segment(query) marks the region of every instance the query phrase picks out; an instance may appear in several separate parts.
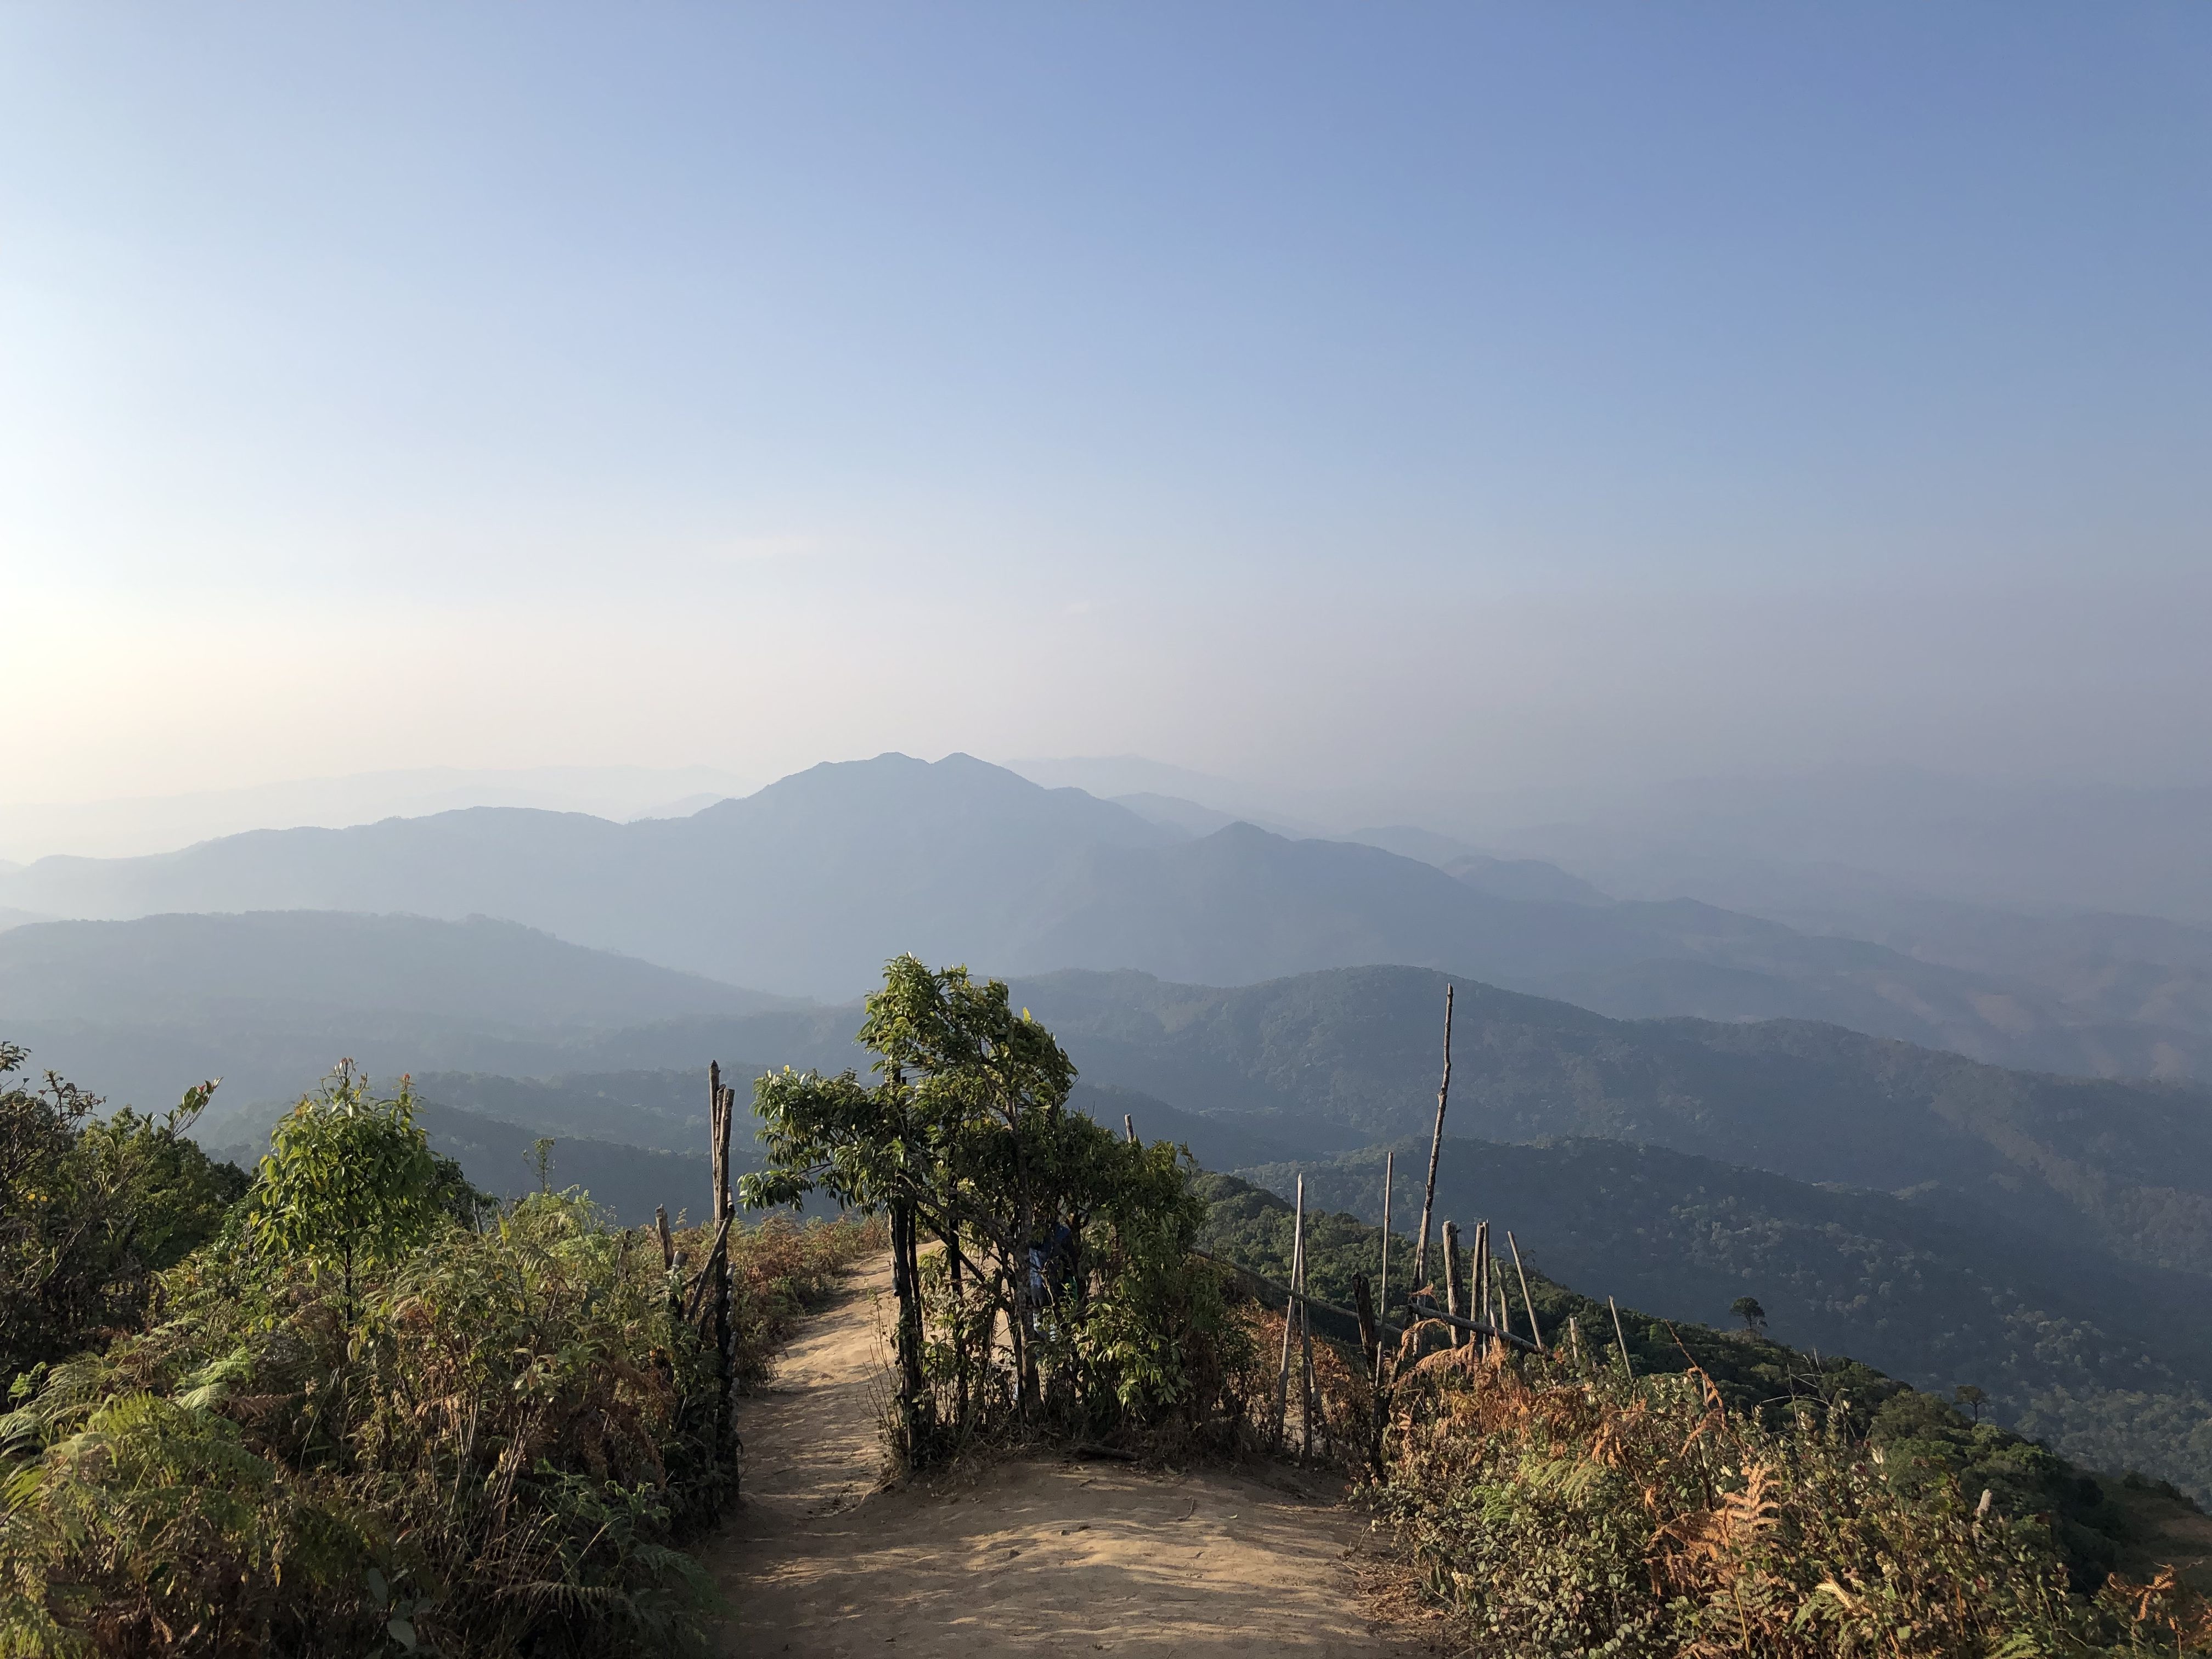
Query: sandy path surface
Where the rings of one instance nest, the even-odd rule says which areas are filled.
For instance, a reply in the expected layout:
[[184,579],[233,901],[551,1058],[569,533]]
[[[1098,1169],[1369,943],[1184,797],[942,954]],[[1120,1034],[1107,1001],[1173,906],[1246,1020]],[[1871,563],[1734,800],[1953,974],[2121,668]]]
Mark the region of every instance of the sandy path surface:
[[1263,1479],[1213,1470],[1158,1475],[1113,1464],[1048,1460],[1005,1464],[955,1491],[877,1491],[878,1410],[889,1388],[884,1369],[888,1263],[854,1278],[849,1296],[801,1328],[770,1389],[746,1401],[740,1422],[747,1452],[745,1506],[702,1555],[734,1610],[720,1638],[723,1653],[817,1659],[854,1655],[999,1656],[1302,1654],[1317,1659],[1428,1652],[1374,1626],[1356,1577],[1369,1536],[1364,1520],[1322,1498],[1295,1495],[1304,1477],[1288,1470]]

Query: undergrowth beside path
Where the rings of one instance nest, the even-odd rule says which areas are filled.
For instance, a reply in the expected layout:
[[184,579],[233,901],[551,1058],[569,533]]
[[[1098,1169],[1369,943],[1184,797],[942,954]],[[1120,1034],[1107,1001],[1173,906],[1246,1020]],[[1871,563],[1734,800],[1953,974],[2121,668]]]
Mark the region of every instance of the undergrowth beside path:
[[1477,1656],[1753,1655],[1766,1659],[1866,1655],[1893,1659],[1952,1659],[2109,1653],[2212,1654],[2212,1613],[2167,1572],[2142,1584],[2109,1579],[2093,1600],[2071,1595],[2047,1515],[2010,1516],[1939,1467],[1898,1467],[1855,1431],[1848,1402],[1808,1401],[1780,1414],[1733,1411],[1703,1371],[1633,1379],[1615,1368],[1535,1360],[1466,1348],[1430,1355],[1397,1381],[1376,1505],[1395,1529],[1432,1603],[1447,1610],[1460,1650]]
[[[411,1121],[407,1095],[380,1102],[346,1073],[321,1097],[304,1103],[219,1237],[156,1278],[141,1328],[104,1347],[21,1376],[0,1439],[0,1656],[65,1653],[105,1656],[626,1655],[699,1650],[712,1598],[705,1577],[681,1547],[722,1514],[737,1478],[715,1436],[720,1370],[692,1293],[709,1241],[689,1232],[672,1270],[650,1232],[615,1227],[580,1193],[544,1193],[494,1211],[443,1179]],[[857,1256],[883,1248],[879,1226],[774,1219],[731,1232],[736,1382],[759,1381],[801,1309]],[[318,1234],[314,1221],[350,1204],[367,1219],[342,1237]],[[346,1158],[318,1161],[314,1144],[343,1146]]]

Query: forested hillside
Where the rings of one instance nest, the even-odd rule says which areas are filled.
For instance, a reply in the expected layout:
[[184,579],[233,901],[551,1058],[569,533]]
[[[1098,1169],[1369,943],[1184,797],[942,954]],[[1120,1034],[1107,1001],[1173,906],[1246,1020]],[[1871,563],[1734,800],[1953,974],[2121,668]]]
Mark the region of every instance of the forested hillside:
[[[2081,1245],[2148,1266],[2212,1273],[2212,1094],[2185,1086],[2084,1080],[2004,1071],[1949,1054],[1807,1023],[1618,1022],[1560,1003],[1461,983],[1455,1035],[1455,1128],[1486,1139],[1523,1140],[1573,1134],[1649,1143],[1818,1181],[1893,1190],[1937,1183],[1960,1201],[2064,1231]],[[1342,969],[1231,989],[1170,985],[1136,975],[1060,975],[1020,983],[1020,994],[1068,1036],[1088,1075],[1126,1083],[1178,1103],[1255,1115],[1254,1126],[1320,1147],[1369,1143],[1423,1129],[1432,1111],[1446,975],[1408,968]]]

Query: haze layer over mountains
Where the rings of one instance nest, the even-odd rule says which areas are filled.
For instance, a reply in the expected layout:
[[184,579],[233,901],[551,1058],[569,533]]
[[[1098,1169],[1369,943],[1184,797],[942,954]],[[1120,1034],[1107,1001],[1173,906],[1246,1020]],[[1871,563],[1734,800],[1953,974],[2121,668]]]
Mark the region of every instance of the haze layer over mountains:
[[[821,766],[685,816],[619,823],[580,813],[488,806],[343,828],[252,831],[156,856],[106,860],[54,856],[0,876],[0,907],[21,917],[124,920],[168,914],[307,909],[509,921],[662,966],[770,993],[840,1000],[857,995],[896,951],[1018,975],[1067,968],[1135,969],[1172,980],[1229,986],[1326,968],[1382,963],[1435,967],[1625,1017],[1821,1019],[2009,1065],[2102,1076],[2203,1076],[2212,1064],[2212,931],[2159,918],[2015,913],[1862,884],[1847,907],[1799,884],[1787,897],[1804,926],[1685,898],[1613,900],[1590,881],[1540,860],[1492,857],[1431,830],[1376,828],[1338,841],[1267,830],[1194,802],[1141,792],[1113,801],[957,755],[932,764],[898,756]],[[0,975],[45,977],[31,958],[49,951],[88,963],[109,947],[37,933],[9,940]],[[66,972],[12,1012],[42,1018],[102,1018],[94,980],[82,1006],[68,1000]],[[1764,866],[1735,860],[1736,881],[1756,882]]]

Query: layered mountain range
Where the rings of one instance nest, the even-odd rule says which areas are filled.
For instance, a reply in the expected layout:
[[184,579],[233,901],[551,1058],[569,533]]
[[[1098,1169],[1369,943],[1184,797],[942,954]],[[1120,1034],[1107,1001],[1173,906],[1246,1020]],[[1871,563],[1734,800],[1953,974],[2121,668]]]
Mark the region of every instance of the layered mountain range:
[[[384,1079],[412,1072],[433,1139],[493,1191],[579,1183],[629,1219],[700,1201],[708,1060],[740,1081],[773,1066],[863,1067],[854,998],[898,951],[998,975],[1065,1042],[1082,1073],[1077,1106],[1279,1190],[1303,1171],[1317,1201],[1376,1218],[1385,1151],[1421,1163],[1435,1107],[1444,987],[1455,982],[1455,1080],[1440,1193],[1448,1213],[1500,1218],[1552,1272],[1664,1314],[1716,1319],[1734,1293],[1756,1294],[1790,1340],[1850,1351],[1926,1386],[1982,1385],[2012,1419],[2106,1467],[2133,1462],[2212,1492],[2212,1094],[2191,1081],[2212,1042],[2183,981],[2212,966],[2185,923],[1893,903],[1880,938],[1843,937],[1839,913],[1782,921],[1687,899],[1619,900],[1547,862],[1485,854],[1431,832],[1384,826],[1336,840],[1231,819],[1157,796],[1108,800],[957,757],[933,764],[892,757],[814,770],[684,817],[621,824],[579,814],[489,807],[342,829],[252,832],[149,859],[47,859],[1,878],[0,1036],[114,1101],[158,1108],[204,1077],[226,1079],[199,1131],[210,1145],[253,1157],[275,1116],[342,1055]],[[2085,964],[2166,962],[2138,982]]]
[[[1331,967],[1388,963],[1435,967],[1622,1016],[1820,1019],[2010,1065],[2087,1074],[2186,1077],[2212,1071],[2212,999],[2165,975],[2168,994],[2073,998],[1996,948],[1969,967],[1689,900],[1613,901],[1577,878],[1537,861],[1472,855],[1425,831],[1376,830],[1348,841],[1294,837],[1237,821],[1211,829],[1069,788],[1048,788],[963,755],[932,763],[890,756],[819,767],[685,817],[619,823],[577,813],[486,807],[348,828],[253,831],[148,859],[50,858],[0,877],[0,907],[52,918],[119,920],[166,914],[307,909],[503,919],[669,968],[783,995],[842,1000],[859,994],[898,951],[1010,974],[1076,968],[1135,969],[1174,980],[1231,986]],[[37,923],[0,936],[0,1000],[18,952],[51,950]]]

